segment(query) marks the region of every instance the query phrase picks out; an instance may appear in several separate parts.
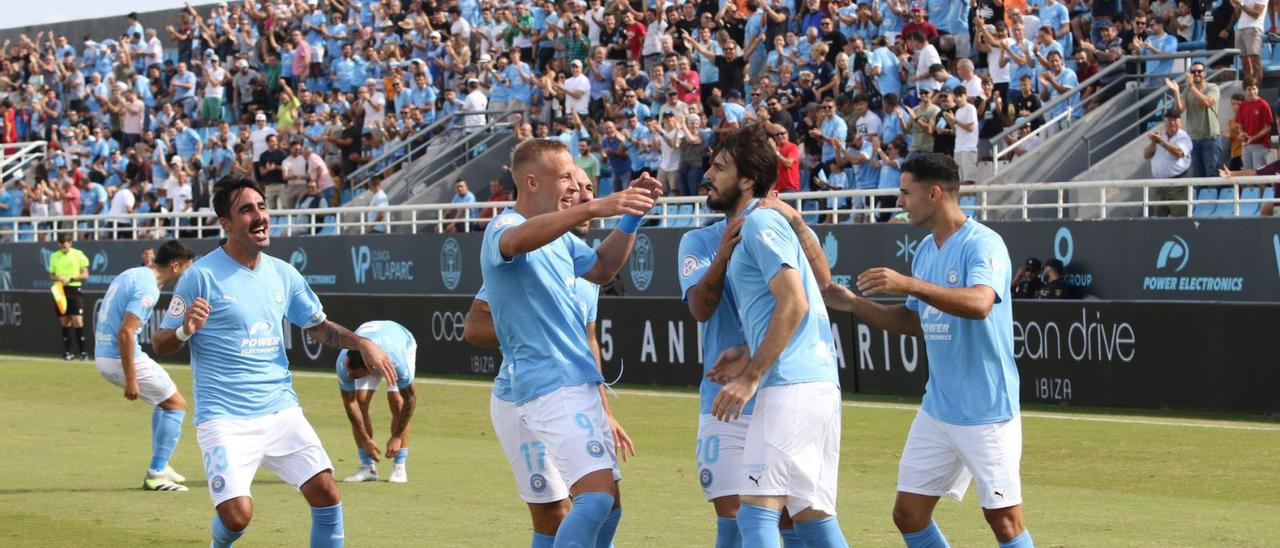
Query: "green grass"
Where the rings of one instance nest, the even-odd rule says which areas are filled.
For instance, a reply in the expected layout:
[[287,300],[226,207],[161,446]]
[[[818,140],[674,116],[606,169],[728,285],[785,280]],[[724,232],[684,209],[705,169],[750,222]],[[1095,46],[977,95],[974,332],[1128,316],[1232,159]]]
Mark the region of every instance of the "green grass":
[[[1280,474],[1280,422],[1228,415],[1071,410],[1036,408],[1025,411],[1023,472],[1026,520],[1040,546],[1275,546],[1280,503],[1275,491]],[[208,546],[209,505],[193,429],[189,420],[172,464],[191,479],[189,493],[148,493],[138,489],[149,454],[149,409],[99,378],[92,364],[0,355],[0,546]],[[347,538],[352,546],[518,546],[528,544],[529,521],[488,421],[488,388],[484,383],[449,379],[420,379],[421,404],[413,427],[410,483],[342,485]],[[638,445],[639,456],[624,465],[623,502],[626,509],[616,542],[618,546],[711,546],[714,532],[712,510],[702,499],[693,462],[697,402],[691,390],[622,389],[613,406]],[[858,399],[844,409],[839,511],[845,535],[857,546],[901,546],[890,518],[898,458],[915,406],[882,399]],[[308,508],[299,494],[263,469],[254,486],[255,521],[238,546],[305,546],[309,528]],[[354,448],[331,374],[303,373],[294,380],[305,410],[343,477],[354,470]],[[935,516],[954,546],[993,546],[972,491],[963,503],[943,500]],[[386,412],[379,395],[374,418],[380,444],[385,440]],[[169,369],[182,391],[190,397],[190,373],[184,366]]]

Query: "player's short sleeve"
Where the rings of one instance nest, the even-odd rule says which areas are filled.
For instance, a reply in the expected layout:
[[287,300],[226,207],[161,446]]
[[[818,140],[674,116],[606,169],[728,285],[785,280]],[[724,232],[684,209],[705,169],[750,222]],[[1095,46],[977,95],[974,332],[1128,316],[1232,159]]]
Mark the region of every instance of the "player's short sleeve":
[[996,292],[996,302],[1002,302],[1007,298],[1011,283],[1010,261],[1007,250],[1000,239],[992,234],[970,240],[965,259],[966,278],[970,287],[981,285],[990,287]]
[[567,244],[573,263],[575,276],[581,277],[591,270],[596,263],[598,258],[596,251],[579,238],[572,236],[568,236],[564,238]]
[[76,250],[76,255],[77,265],[79,269],[89,268],[90,262],[86,255],[80,250]]
[[779,213],[771,210],[762,210],[749,214],[742,228],[740,244],[755,262],[763,278],[768,284],[782,267],[799,268],[798,259],[801,255],[798,239],[790,226]]
[[145,321],[149,316],[160,295],[159,287],[142,285],[137,285],[129,298],[125,312],[133,315],[141,320]]
[[677,255],[678,259],[679,279],[682,300],[687,302],[689,291],[698,284],[709,268],[713,258],[714,250],[710,249],[703,230],[688,231],[682,236],[679,246]]
[[592,323],[597,321],[598,314],[599,286],[580,278],[577,281],[579,296],[583,301],[586,323]]
[[487,286],[482,285],[482,286],[475,296],[474,300],[485,302],[486,304],[488,303]]
[[340,390],[346,392],[355,392],[355,387],[354,380],[350,378],[347,374],[346,362],[348,354],[348,349],[341,349],[336,360],[335,369],[338,380],[338,385]]
[[308,329],[321,323],[327,318],[318,297],[295,268],[285,263],[280,263],[283,270],[285,270],[289,286],[289,295],[285,312],[286,318],[292,323],[304,329]]
[[167,330],[176,329],[181,326],[187,308],[199,297],[203,296],[204,289],[203,279],[199,271],[195,269],[191,269],[182,275],[175,286],[172,298],[161,321],[160,328]]
[[491,265],[498,266],[513,262],[517,257],[503,257],[500,245],[501,239],[506,231],[523,223],[524,219],[520,215],[508,212],[501,214],[491,222],[484,235],[482,260]]

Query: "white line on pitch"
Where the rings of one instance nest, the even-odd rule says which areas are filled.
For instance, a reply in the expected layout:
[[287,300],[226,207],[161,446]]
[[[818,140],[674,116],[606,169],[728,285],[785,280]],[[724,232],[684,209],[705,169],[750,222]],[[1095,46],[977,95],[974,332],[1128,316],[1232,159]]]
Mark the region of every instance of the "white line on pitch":
[[[1169,420],[1145,417],[1119,415],[1113,416],[1079,415],[1030,411],[1021,413],[1024,418],[1154,426],[1165,426],[1247,431],[1280,432],[1280,426],[1246,424],[1237,422],[1207,420],[1203,421]],[[616,389],[617,393],[634,396],[697,399],[699,394],[628,388]],[[448,379],[416,379],[415,383],[431,385],[450,386],[473,388],[492,388],[492,382]],[[919,405],[871,402],[845,401],[842,405],[852,408],[859,408],[910,411],[918,411]],[[305,378],[330,378],[333,374],[316,371],[292,371],[293,375]],[[35,357],[11,355],[0,356],[28,360],[38,360],[60,364],[65,363],[56,358]],[[168,369],[190,369],[185,365],[163,365]]]

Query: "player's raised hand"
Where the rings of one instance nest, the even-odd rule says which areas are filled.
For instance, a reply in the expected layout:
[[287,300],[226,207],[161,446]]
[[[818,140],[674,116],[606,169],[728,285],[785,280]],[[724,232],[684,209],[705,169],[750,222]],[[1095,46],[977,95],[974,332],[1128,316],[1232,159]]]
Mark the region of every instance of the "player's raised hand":
[[711,380],[718,383],[724,384],[736,378],[742,374],[750,360],[750,356],[746,345],[738,345],[726,349],[718,356],[716,361],[706,375]]
[[648,191],[651,197],[655,200],[663,196],[664,192],[662,183],[646,172],[631,182],[630,188],[640,188]]
[[204,326],[207,321],[212,308],[203,297],[197,297],[193,303],[188,307],[184,316],[183,325],[183,330],[188,334],[192,334]]
[[594,217],[610,217],[618,215],[644,215],[653,208],[656,198],[652,197],[650,190],[642,187],[633,186],[619,192],[615,192],[604,198],[594,200],[589,203]]
[[615,454],[620,457],[625,463],[628,459],[628,453],[632,456],[636,455],[634,444],[632,440],[613,415],[609,414],[608,419],[615,447]]
[[882,267],[869,269],[860,274],[855,282],[859,290],[865,297],[879,294],[894,295],[903,295],[909,293],[913,279],[892,269]]
[[389,386],[397,382],[397,377],[394,363],[371,339],[363,338],[360,343],[359,349],[366,364],[370,364],[372,369],[386,380]]
[[759,209],[772,209],[781,213],[788,222],[794,225],[797,223],[803,224],[803,219],[799,211],[786,202],[778,198],[775,192],[771,192],[766,197],[758,202],[756,208]]

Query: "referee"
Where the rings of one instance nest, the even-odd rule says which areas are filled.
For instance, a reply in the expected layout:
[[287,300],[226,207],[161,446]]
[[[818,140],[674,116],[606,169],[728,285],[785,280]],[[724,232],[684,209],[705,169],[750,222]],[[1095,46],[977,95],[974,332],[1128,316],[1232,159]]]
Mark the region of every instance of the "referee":
[[64,233],[58,236],[59,249],[51,255],[49,262],[50,279],[62,284],[66,299],[66,308],[60,312],[59,322],[61,327],[64,352],[63,360],[73,360],[71,349],[71,336],[73,327],[78,344],[80,360],[86,360],[88,356],[86,350],[83,329],[83,306],[81,292],[81,285],[88,277],[89,260],[81,251],[72,247],[72,239],[70,234]]

